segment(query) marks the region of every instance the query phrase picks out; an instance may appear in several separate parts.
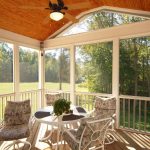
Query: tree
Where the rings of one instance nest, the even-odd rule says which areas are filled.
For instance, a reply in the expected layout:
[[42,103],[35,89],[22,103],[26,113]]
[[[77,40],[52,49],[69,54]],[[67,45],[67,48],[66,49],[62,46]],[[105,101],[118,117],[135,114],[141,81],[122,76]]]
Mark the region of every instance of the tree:
[[[149,37],[143,37],[139,38],[134,38],[130,39],[120,40],[120,93],[122,94],[133,95],[148,96],[150,92],[150,54],[150,42]],[[81,66],[82,70],[78,69],[80,75],[84,80],[79,83],[85,82],[90,92],[100,92],[111,93],[111,87],[112,79],[111,81],[112,73],[111,69],[112,65],[112,42],[107,43],[87,44],[76,48],[79,52],[81,56],[80,64],[77,62],[78,67]],[[130,16],[126,14],[121,14],[105,12],[97,12],[94,13],[86,19],[87,23],[86,24],[88,31],[93,30],[110,27],[117,25],[138,22],[145,20],[144,18]],[[81,61],[84,60],[84,62]]]
[[55,82],[59,83],[59,90],[62,90],[62,85],[63,83],[67,83],[70,82],[70,60],[69,53],[68,49],[63,48],[59,48],[61,49],[52,50],[46,53],[45,58],[45,76],[46,82]]

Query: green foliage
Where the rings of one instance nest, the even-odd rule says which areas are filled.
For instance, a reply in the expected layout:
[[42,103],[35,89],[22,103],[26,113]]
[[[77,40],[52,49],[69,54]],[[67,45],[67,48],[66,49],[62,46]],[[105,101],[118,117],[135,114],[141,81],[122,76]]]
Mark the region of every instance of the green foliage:
[[20,71],[20,81],[23,82],[37,82],[38,80],[38,54],[37,52],[32,50],[32,49],[21,47],[19,47],[19,55]]
[[[138,38],[134,38],[130,39],[120,40],[120,68],[119,72],[120,78],[120,93],[125,95],[146,96],[150,96],[150,37],[142,37]],[[78,74],[78,78],[76,78],[77,83],[81,85],[87,85],[88,90],[89,92],[106,93],[111,93],[112,91],[112,42],[104,42],[106,43],[101,43],[89,44],[81,46],[76,47],[76,52],[78,56],[78,59],[76,59],[77,65],[76,69]],[[114,13],[101,12],[97,12],[89,16],[86,23],[88,30],[95,30],[97,29],[111,27],[116,25],[142,21],[146,19],[138,17],[133,17],[125,14],[121,15]]]
[[71,102],[64,99],[59,99],[55,101],[54,106],[54,111],[55,115],[59,116],[63,114],[64,113],[69,113],[70,111],[70,106]]
[[4,42],[0,42],[0,82],[12,82],[13,80],[13,52],[12,47],[8,45],[8,44]]
[[65,48],[61,48],[53,50],[47,52],[45,55],[45,78],[46,82],[57,82],[61,85],[59,85],[59,90],[62,90],[62,82],[65,83],[69,83],[70,81],[70,63],[69,50]]
[[[81,81],[80,85],[87,85],[87,87],[89,90],[89,92],[99,92],[99,93],[103,92],[107,93],[111,93],[112,74],[112,42],[106,42],[108,43],[104,43],[88,44],[83,46],[77,47],[77,55],[79,55],[78,58],[80,55],[80,59],[77,60],[78,67],[82,67],[82,72],[80,72],[80,76],[85,80]],[[79,79],[78,80],[79,82]]]

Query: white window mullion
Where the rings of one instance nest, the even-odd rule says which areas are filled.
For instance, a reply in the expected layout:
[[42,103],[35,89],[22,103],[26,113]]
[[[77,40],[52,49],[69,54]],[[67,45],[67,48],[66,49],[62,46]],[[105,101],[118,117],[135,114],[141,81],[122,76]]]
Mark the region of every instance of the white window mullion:
[[70,50],[70,96],[72,104],[76,104],[75,97],[75,52],[74,45],[71,45]]
[[38,101],[39,106],[37,107],[44,107],[46,105],[45,102],[45,92],[44,88],[45,80],[45,62],[44,64],[45,60],[44,62],[45,54],[44,49],[41,45],[41,48],[39,52],[39,57],[38,58],[39,66],[38,64],[39,68],[38,71],[39,69],[39,78],[38,89],[42,90],[41,91],[39,97],[39,103]]
[[14,63],[13,64],[13,75],[14,89],[15,97],[15,101],[18,100],[19,100],[19,88],[20,78],[19,63],[19,46],[16,44],[14,44],[14,48],[13,55],[14,56],[13,59]]
[[112,69],[113,73],[112,71],[112,92],[113,96],[115,96],[117,101],[116,106],[116,115],[117,119],[116,120],[117,122],[116,123],[118,129],[119,125],[119,118],[120,108],[119,93],[119,38],[115,38],[113,41],[113,56]]

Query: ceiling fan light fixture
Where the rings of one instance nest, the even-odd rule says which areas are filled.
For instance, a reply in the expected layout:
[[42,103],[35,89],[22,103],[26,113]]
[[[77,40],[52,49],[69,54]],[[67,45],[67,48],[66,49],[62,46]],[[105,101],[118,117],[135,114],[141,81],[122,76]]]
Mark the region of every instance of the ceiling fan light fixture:
[[61,12],[57,11],[52,11],[54,12],[50,13],[50,18],[53,20],[57,21],[61,20],[64,16],[65,15]]

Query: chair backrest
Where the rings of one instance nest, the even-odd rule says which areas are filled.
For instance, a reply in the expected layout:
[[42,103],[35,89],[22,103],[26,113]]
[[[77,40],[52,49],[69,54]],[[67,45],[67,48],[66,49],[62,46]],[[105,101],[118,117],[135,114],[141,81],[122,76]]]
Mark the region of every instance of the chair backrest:
[[60,93],[47,93],[49,94],[45,94],[46,102],[47,106],[52,106],[56,100],[60,98]]
[[15,125],[28,124],[29,122],[30,117],[31,113],[31,111],[30,100],[26,100],[24,101],[7,101],[6,107],[5,109],[4,118],[5,124],[11,126],[11,125]]
[[111,121],[111,118],[109,118],[101,119],[101,116],[96,116],[94,117],[90,117],[81,119],[81,124],[77,131],[76,137],[80,142],[80,148],[78,149],[87,149],[94,146],[98,146],[99,148],[99,144],[100,146],[101,142],[104,142],[105,136],[105,134],[110,125]]
[[94,105],[95,110],[94,111],[94,115],[101,115],[99,114],[103,115],[106,114],[113,115],[116,111],[116,98],[114,97],[105,98],[101,97],[96,97],[95,102],[95,107]]

